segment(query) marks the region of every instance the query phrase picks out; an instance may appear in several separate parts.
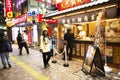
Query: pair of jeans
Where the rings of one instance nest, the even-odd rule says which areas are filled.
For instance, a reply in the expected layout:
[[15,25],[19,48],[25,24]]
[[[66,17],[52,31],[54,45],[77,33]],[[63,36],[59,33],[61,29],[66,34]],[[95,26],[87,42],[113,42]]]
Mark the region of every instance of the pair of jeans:
[[[1,60],[4,68],[5,66],[6,68],[7,64],[10,64],[9,53],[10,52],[3,52],[5,53],[0,53],[1,57]],[[6,64],[6,62],[7,62],[7,63]]]
[[50,63],[48,63],[51,57],[51,56],[50,52],[46,52],[44,53],[43,51],[42,55],[43,53],[43,59],[44,67],[45,67]]

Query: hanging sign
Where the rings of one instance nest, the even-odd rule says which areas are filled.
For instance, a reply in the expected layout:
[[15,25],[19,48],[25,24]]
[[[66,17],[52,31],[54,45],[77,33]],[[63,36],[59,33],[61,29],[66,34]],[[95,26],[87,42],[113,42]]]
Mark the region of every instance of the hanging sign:
[[57,7],[59,11],[62,10],[75,7],[76,6],[83,5],[91,2],[91,0],[64,0],[61,2],[57,3]]
[[31,44],[32,40],[31,42],[31,35],[29,30],[28,35],[28,44]]
[[24,22],[28,21],[27,20],[27,14],[24,14],[20,16],[19,17],[14,19],[14,25],[17,24]]
[[12,6],[12,0],[6,0],[5,3],[6,1],[5,5],[6,3],[5,8],[6,6],[6,17],[11,18],[13,17]]

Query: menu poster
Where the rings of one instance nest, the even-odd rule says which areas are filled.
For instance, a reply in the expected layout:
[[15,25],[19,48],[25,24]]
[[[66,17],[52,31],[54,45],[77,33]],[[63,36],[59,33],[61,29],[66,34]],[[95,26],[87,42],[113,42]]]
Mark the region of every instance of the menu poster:
[[88,45],[88,50],[85,57],[82,68],[85,69],[89,74],[91,72],[92,64],[93,66],[93,61],[95,54],[96,49],[91,45],[89,47]]
[[85,57],[82,68],[83,72],[90,74],[91,74],[92,68],[94,63],[96,69],[98,70],[95,70],[101,72],[100,75],[105,76],[105,73],[103,63],[101,58],[100,51],[98,47],[95,47],[91,45],[89,47],[88,45],[88,50]]

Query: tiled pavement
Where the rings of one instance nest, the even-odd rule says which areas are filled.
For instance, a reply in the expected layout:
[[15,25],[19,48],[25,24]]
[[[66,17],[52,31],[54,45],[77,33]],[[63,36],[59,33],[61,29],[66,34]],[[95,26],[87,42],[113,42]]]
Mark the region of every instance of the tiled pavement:
[[[21,56],[18,55],[19,51],[17,48],[18,48],[17,45],[13,45],[14,50],[11,54],[10,52],[10,56],[12,67],[11,69],[5,69],[7,70],[2,69],[1,61],[0,64],[0,80],[120,80],[120,79],[113,79],[113,76],[118,76],[116,75],[119,69],[117,69],[113,68],[113,72],[112,73],[111,72],[109,77],[92,77],[89,75],[84,74],[80,69],[82,68],[82,60],[74,59],[71,61],[69,61],[69,67],[63,67],[64,62],[61,57],[62,57],[61,55],[57,56],[56,57],[57,62],[56,64],[52,63],[51,62],[53,59],[52,57],[50,62],[50,66],[51,64],[50,68],[46,69],[44,69],[42,60],[42,56],[40,52],[39,51],[35,49],[31,49],[30,47],[29,51],[30,49],[30,53],[31,54],[27,55],[24,48],[23,51],[23,55]],[[119,75],[118,77],[120,77]]]

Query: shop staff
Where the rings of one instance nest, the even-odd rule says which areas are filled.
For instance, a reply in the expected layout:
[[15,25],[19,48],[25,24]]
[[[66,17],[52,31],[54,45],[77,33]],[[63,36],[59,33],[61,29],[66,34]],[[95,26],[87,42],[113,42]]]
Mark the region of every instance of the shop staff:
[[85,39],[86,35],[86,32],[84,31],[82,26],[78,26],[79,31],[80,31],[78,35],[78,38],[83,39]]

